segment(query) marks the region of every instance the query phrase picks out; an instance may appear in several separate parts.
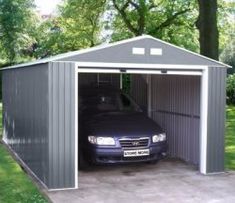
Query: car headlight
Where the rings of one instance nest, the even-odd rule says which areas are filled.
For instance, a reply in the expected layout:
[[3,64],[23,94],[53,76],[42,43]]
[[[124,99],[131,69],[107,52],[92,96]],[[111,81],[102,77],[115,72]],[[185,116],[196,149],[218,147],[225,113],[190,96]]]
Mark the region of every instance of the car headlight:
[[160,133],[162,134],[154,135],[153,134],[152,139],[153,143],[161,142],[166,140],[166,134],[164,133]]
[[97,140],[95,136],[88,136],[88,141],[92,144],[96,144],[97,142]]
[[104,145],[115,145],[115,142],[114,138],[110,137],[102,137],[88,136],[88,140],[91,144]]

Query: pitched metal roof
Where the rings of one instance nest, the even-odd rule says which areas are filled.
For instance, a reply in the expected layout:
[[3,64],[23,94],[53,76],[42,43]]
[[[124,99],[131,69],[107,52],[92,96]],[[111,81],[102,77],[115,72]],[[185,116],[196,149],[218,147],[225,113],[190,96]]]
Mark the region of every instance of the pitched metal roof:
[[[138,63],[166,64],[170,64],[195,65],[205,65],[215,67],[232,67],[228,65],[193,52],[177,46],[171,44],[148,35],[141,35],[143,36],[135,37],[130,39],[124,40],[117,42],[108,44],[104,44],[94,47],[86,49],[70,52],[65,53],[43,59],[37,60],[32,62],[24,63],[16,65],[3,68],[1,70],[31,66],[50,62],[55,61],[70,61],[102,62],[110,62],[117,63],[121,61],[125,63],[135,62]],[[140,55],[146,55],[147,53],[139,53],[146,49],[148,49],[148,56],[142,57],[141,59]],[[129,52],[132,48],[132,53]],[[152,51],[155,52],[152,55]]]

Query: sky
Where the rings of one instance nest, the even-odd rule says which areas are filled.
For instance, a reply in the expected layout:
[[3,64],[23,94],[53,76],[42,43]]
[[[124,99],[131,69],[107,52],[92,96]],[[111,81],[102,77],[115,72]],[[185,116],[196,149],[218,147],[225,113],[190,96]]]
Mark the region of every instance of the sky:
[[63,0],[35,0],[35,3],[37,7],[41,12],[43,14],[49,14],[53,12],[56,8],[56,6]]

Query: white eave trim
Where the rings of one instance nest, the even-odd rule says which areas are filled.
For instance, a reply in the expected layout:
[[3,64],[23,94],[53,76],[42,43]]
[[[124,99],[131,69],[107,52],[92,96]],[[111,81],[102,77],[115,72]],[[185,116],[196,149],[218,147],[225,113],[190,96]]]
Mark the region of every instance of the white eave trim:
[[128,69],[124,71],[123,71],[119,69],[108,69],[90,68],[78,68],[78,73],[113,73],[120,74],[124,73],[131,74],[147,74],[147,75],[151,74],[156,75],[156,74],[167,75],[184,75],[197,76],[201,76],[202,74],[202,72],[200,71],[180,71],[182,70],[176,71],[178,70],[173,71],[167,70],[167,72],[163,72],[158,70],[140,70]]
[[177,69],[198,70],[203,70],[207,68],[209,66],[199,65],[181,65],[163,64],[149,64],[131,63],[111,63],[93,62],[76,62],[76,67],[82,68],[85,67],[88,69],[91,68],[117,68],[142,69],[175,69],[179,70]]

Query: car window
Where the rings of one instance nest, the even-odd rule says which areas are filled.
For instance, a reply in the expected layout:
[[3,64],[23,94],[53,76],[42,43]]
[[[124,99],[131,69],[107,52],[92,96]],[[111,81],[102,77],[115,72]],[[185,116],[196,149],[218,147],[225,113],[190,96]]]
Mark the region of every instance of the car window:
[[115,93],[99,93],[95,95],[93,94],[92,96],[92,94],[84,96],[79,100],[79,105],[81,110],[98,111],[141,111],[138,109],[138,105],[133,102],[129,97],[122,93],[118,92],[113,92]]
[[99,94],[97,95],[87,96],[81,100],[82,102],[81,107],[82,105],[85,109],[89,109],[92,110],[92,109],[100,111],[116,111],[120,110],[116,95],[111,95]]

